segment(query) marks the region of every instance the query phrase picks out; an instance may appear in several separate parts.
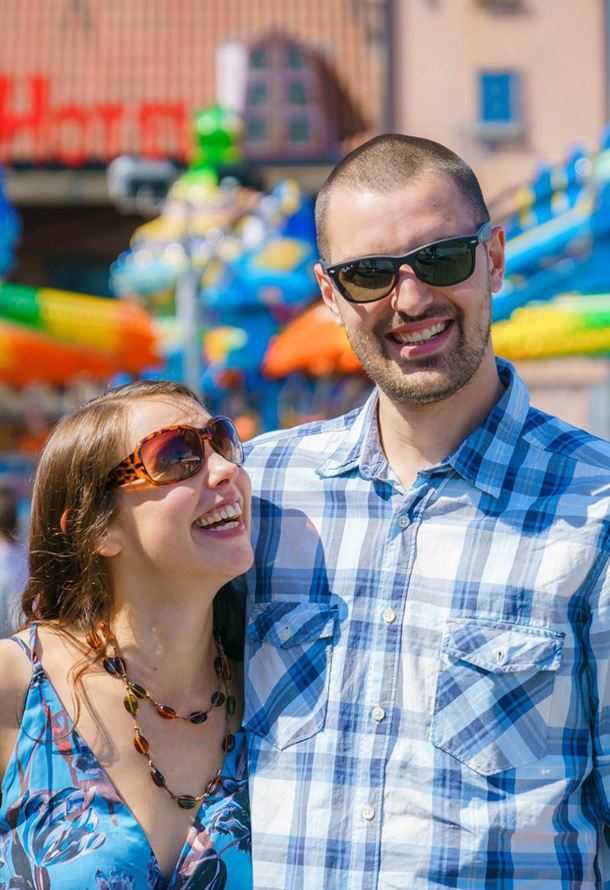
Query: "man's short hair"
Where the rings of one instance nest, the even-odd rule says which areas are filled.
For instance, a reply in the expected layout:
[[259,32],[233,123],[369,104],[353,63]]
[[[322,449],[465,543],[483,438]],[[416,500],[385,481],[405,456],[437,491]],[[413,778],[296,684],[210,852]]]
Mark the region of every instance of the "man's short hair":
[[16,499],[8,489],[0,488],[0,535],[12,540],[15,537],[18,526],[18,519]]
[[333,169],[320,190],[315,205],[316,226],[319,256],[326,262],[330,262],[330,248],[327,222],[329,205],[333,192],[339,188],[355,191],[367,191],[376,194],[388,194],[429,173],[443,173],[451,177],[462,193],[474,216],[474,227],[478,228],[491,219],[478,181],[470,166],[450,149],[429,139],[399,134],[383,134],[368,141],[345,156]]

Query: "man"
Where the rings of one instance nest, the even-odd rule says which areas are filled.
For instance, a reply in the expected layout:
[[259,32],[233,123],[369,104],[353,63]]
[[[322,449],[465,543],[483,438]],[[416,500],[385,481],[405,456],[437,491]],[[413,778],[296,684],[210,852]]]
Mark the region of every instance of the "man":
[[428,890],[432,888],[560,888],[570,890],[610,887],[602,872],[602,837],[610,816],[610,712],[607,681],[610,644],[610,445],[530,407],[527,392],[510,364],[494,359],[490,338],[491,294],[500,290],[504,267],[503,228],[493,226],[472,170],[450,150],[424,139],[385,134],[352,151],[331,173],[316,202],[320,262],[316,269],[322,296],[377,387],[365,406],[341,418],[262,436],[250,447],[247,464],[257,496],[253,510],[256,563],[247,578],[250,602],[247,632],[247,703],[244,721],[249,730],[255,890]]

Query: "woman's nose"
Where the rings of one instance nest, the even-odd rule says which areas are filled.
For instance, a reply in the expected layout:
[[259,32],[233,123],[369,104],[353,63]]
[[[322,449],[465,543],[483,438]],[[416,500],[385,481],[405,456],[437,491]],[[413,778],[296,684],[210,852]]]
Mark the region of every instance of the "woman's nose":
[[228,460],[216,452],[210,447],[206,445],[209,450],[206,457],[207,475],[207,482],[210,487],[216,487],[226,482],[233,482],[239,473],[239,466]]

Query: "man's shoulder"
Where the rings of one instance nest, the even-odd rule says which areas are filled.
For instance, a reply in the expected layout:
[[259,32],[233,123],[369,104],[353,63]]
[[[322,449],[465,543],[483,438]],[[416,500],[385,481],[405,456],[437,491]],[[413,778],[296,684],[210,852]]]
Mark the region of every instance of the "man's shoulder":
[[296,450],[304,457],[308,455],[317,456],[318,460],[336,449],[351,429],[364,407],[359,407],[343,415],[327,420],[316,420],[293,427],[264,433],[245,443],[244,447],[246,468],[260,465],[273,457],[274,461],[288,460]]
[[583,471],[599,472],[610,477],[610,442],[582,429],[572,425],[558,417],[542,411],[531,406],[521,434],[526,443],[549,457],[553,456],[580,464]]

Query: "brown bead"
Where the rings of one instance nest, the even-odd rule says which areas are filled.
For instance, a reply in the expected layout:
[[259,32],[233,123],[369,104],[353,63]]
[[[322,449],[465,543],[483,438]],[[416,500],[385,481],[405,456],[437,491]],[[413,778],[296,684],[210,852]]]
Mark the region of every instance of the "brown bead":
[[144,699],[148,697],[148,693],[143,687],[138,684],[132,683],[131,682],[128,684],[131,692],[137,697],[141,699]]
[[224,663],[223,669],[223,673],[224,679],[229,680],[232,678],[232,673],[231,664],[227,658]]
[[228,715],[233,715],[235,713],[236,705],[236,698],[232,695],[227,696],[226,705]]
[[232,751],[235,746],[235,737],[229,733],[226,737],[223,744],[223,748],[227,753]]
[[206,788],[206,793],[212,795],[210,794],[214,794],[219,787],[221,781],[219,776],[215,776],[208,784]]
[[94,649],[99,649],[102,645],[102,640],[98,634],[94,631],[89,631],[86,636],[86,640],[90,647]]
[[212,696],[211,700],[213,705],[220,708],[225,701],[225,694],[217,690]]
[[164,718],[170,720],[176,718],[176,711],[172,708],[168,706],[158,705],[157,710],[158,714]]
[[189,719],[191,723],[196,724],[201,724],[205,722],[208,718],[207,713],[202,711],[198,711],[190,714]]
[[138,734],[134,738],[134,746],[137,752],[144,755],[147,755],[149,751],[149,744],[145,737]]
[[159,787],[164,787],[166,783],[165,779],[162,773],[155,767],[151,765],[151,777],[154,783]]
[[197,803],[196,799],[190,795],[184,795],[177,798],[177,802],[180,807],[186,809],[190,809],[194,807]]
[[127,694],[124,698],[124,706],[127,711],[133,715],[137,713],[139,708],[137,698],[131,694]]

